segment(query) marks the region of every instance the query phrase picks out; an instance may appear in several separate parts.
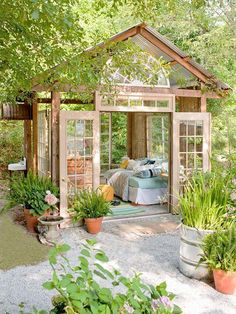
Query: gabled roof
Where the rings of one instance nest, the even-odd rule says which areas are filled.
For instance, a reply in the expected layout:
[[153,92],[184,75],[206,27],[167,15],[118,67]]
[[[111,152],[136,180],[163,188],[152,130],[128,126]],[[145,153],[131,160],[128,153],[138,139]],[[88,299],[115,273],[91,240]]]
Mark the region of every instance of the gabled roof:
[[[99,44],[95,47],[102,47],[111,42],[117,41],[117,42],[126,40],[129,38],[143,49],[145,49],[155,56],[161,56],[177,70],[178,69],[182,71],[187,77],[192,75],[198,78],[201,82],[206,83],[211,83],[215,84],[218,89],[226,90],[231,89],[230,86],[219,80],[207,70],[198,63],[193,60],[190,56],[180,49],[165,37],[152,28],[147,26],[145,23],[141,23],[134,26],[112,37],[107,41]],[[90,48],[86,50],[89,51],[94,48]]]
[[[170,73],[169,80],[171,86],[179,88],[178,75],[186,79],[187,83],[187,87],[192,87],[193,81],[197,78],[199,82],[211,86],[215,89],[226,91],[233,90],[230,86],[218,79],[201,65],[193,60],[190,56],[180,49],[169,40],[158,32],[144,23],[140,23],[113,36],[107,40],[85,50],[79,53],[84,53],[95,50],[97,48],[105,48],[111,43],[124,41],[130,39],[142,49],[147,51],[156,58],[162,57],[174,70]],[[33,89],[39,84],[36,79],[33,83]],[[58,68],[61,64],[58,65],[45,72]],[[62,63],[67,63],[66,61]]]

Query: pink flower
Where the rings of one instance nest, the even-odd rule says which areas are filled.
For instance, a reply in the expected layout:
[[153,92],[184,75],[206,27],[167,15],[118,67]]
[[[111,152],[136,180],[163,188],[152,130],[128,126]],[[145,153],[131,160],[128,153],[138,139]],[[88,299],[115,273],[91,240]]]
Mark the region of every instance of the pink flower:
[[127,313],[132,314],[134,311],[133,307],[132,307],[126,302],[124,305],[124,309]]
[[48,192],[50,191],[47,191],[47,194],[45,197],[45,199],[44,199],[47,204],[51,206],[55,206],[57,204],[58,200],[55,195],[50,192],[49,194]]
[[170,309],[172,310],[173,308],[173,304],[169,298],[168,296],[162,296],[158,299],[156,299],[152,300],[152,302],[151,306],[154,312],[156,310],[161,306],[165,308]]
[[233,179],[232,182],[232,184],[236,185],[236,179]]
[[231,193],[230,197],[232,201],[235,201],[236,199],[236,192],[232,192],[234,193]]
[[229,211],[231,212],[236,211],[236,207],[229,207],[228,210]]

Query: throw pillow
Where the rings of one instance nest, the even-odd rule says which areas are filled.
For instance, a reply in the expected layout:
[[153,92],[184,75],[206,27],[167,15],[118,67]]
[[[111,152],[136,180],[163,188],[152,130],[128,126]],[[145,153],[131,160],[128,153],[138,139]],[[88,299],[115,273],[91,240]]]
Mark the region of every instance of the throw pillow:
[[125,169],[127,168],[129,160],[123,160],[120,165],[120,168]]

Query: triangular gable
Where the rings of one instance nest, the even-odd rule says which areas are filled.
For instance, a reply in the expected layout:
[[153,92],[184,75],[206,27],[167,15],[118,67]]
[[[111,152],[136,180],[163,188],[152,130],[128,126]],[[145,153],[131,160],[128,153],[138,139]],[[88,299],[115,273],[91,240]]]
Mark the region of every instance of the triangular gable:
[[[225,90],[231,89],[228,85],[216,79],[216,77],[192,59],[184,52],[175,45],[165,37],[156,31],[149,27],[145,23],[141,23],[130,28],[112,37],[107,41],[103,43],[98,44],[97,47],[104,47],[107,43],[114,42],[124,41],[130,38],[145,49],[150,50],[155,50],[151,47],[156,47],[157,51],[159,50],[164,54],[170,65],[175,65],[177,64],[181,66],[187,71],[199,79],[202,83],[212,83],[216,84],[216,87]],[[94,48],[90,48],[86,51],[92,50]],[[142,43],[142,38],[144,40]]]

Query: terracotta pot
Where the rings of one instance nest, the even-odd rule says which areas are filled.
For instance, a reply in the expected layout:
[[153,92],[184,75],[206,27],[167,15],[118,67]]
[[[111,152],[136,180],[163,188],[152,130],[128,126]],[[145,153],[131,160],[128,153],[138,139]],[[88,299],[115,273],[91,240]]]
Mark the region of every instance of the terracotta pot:
[[100,218],[85,218],[85,222],[87,229],[88,232],[92,234],[96,234],[100,232],[101,230],[102,223],[103,219],[103,217],[98,217]]
[[215,285],[216,290],[222,293],[231,295],[235,293],[236,291],[236,272],[228,272],[218,269],[214,269],[213,272],[214,279]]
[[31,233],[36,233],[36,229],[38,222],[38,217],[36,217],[30,214],[29,209],[24,209],[24,214],[26,222],[27,230]]

